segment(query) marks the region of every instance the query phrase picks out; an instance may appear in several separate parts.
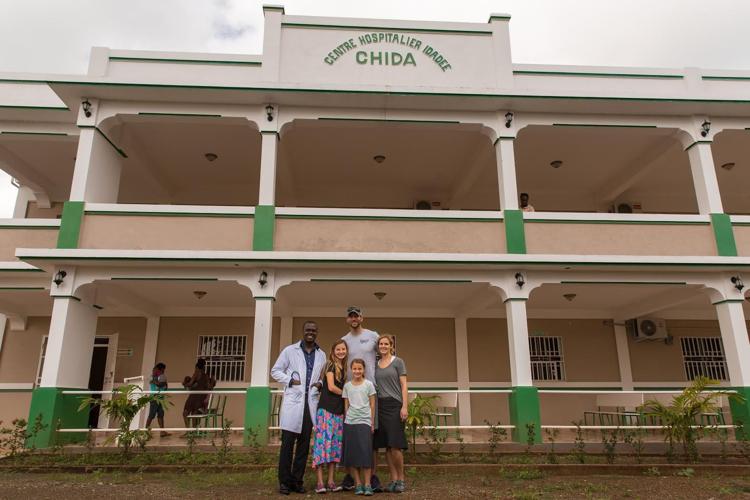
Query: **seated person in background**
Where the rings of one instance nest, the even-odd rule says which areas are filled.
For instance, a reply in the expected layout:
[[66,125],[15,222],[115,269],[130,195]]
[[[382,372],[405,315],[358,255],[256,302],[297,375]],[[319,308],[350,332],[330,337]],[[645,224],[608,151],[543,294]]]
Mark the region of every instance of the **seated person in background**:
[[520,209],[525,212],[535,212],[535,210],[533,206],[529,204],[529,194],[527,193],[521,193],[519,198],[520,200]]

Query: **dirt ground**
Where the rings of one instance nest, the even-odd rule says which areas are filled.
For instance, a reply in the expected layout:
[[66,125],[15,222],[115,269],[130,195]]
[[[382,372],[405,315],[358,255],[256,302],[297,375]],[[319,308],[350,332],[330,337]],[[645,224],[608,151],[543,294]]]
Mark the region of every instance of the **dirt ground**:
[[[469,498],[528,499],[612,499],[629,498],[690,499],[750,498],[750,477],[693,476],[690,470],[680,471],[682,475],[658,476],[656,469],[643,476],[617,476],[557,477],[541,473],[535,470],[509,471],[429,472],[412,468],[408,470],[407,485],[408,491],[399,497],[406,499],[458,499]],[[189,472],[177,474],[143,473],[43,474],[29,473],[0,473],[0,498],[69,499],[133,498],[188,499],[225,498],[282,498],[276,491],[275,470],[267,470],[244,473]],[[353,493],[334,493],[325,496],[337,498],[352,497]],[[292,494],[290,498],[316,497],[311,490],[307,495]],[[306,484],[309,490],[314,486],[313,476],[308,474]],[[375,497],[386,498],[396,496],[391,494],[379,494]]]

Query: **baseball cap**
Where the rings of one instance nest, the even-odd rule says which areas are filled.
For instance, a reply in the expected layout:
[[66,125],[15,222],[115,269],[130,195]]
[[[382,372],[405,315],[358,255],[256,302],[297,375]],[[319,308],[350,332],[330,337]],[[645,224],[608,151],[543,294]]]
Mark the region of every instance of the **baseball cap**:
[[360,316],[362,315],[362,311],[360,307],[356,306],[349,306],[346,313],[347,317],[352,314],[357,314],[355,315]]

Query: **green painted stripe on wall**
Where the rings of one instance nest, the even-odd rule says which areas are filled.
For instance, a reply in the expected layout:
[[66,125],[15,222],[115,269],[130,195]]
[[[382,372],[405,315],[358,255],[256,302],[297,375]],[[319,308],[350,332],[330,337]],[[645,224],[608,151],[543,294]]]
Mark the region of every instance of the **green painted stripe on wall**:
[[220,114],[211,114],[189,113],[180,113],[158,112],[139,112],[138,115],[145,116],[164,116],[187,117],[214,118],[219,118],[223,116]]
[[738,254],[730,217],[729,215],[721,213],[721,214],[710,214],[711,223],[716,241],[717,252],[719,256],[738,256]]
[[464,34],[467,35],[492,35],[492,31],[468,30],[435,29],[415,28],[400,28],[372,26],[344,25],[311,24],[303,23],[296,23],[282,22],[280,26],[284,27],[318,29],[326,29],[347,30],[358,31],[373,30],[393,32],[438,33]]
[[361,282],[384,283],[406,283],[410,284],[419,283],[445,283],[449,284],[472,283],[472,280],[457,280],[435,279],[377,279],[335,278],[312,278],[310,282]]
[[253,214],[241,214],[219,213],[182,212],[146,212],[124,211],[90,211],[86,210],[84,214],[89,215],[116,216],[153,216],[176,217],[204,217],[227,218],[253,218]]
[[593,284],[630,285],[687,285],[687,282],[673,281],[654,281],[650,282],[640,281],[584,281],[568,280],[564,280],[559,283],[564,284]]
[[36,230],[56,230],[60,227],[56,225],[44,226],[38,226],[36,225],[32,226],[10,225],[0,225],[0,229],[15,230],[13,229]]
[[525,219],[524,224],[545,223],[578,224],[615,224],[648,225],[707,225],[711,222],[687,221],[636,221],[614,220],[588,220],[566,219]]
[[419,217],[397,216],[378,216],[336,215],[322,215],[286,214],[276,216],[277,219],[300,219],[323,220],[373,220],[396,221],[446,222],[494,222],[503,221],[502,217],[491,218],[493,217],[483,218],[472,217],[462,218],[441,218]]
[[403,123],[413,123],[436,124],[460,124],[460,121],[452,120],[430,120],[408,119],[390,119],[368,118],[350,118],[328,117],[319,117],[318,120],[333,121],[346,121],[369,122]]
[[0,135],[21,135],[44,136],[67,136],[70,134],[58,132],[33,132],[11,131],[1,131]]
[[255,209],[253,243],[253,251],[273,251],[275,223],[275,206],[271,205],[258,205]]
[[600,77],[623,78],[650,79],[684,79],[684,75],[655,74],[614,73],[588,72],[546,71],[542,70],[515,70],[512,74],[525,75],[565,76],[582,77]]
[[522,210],[504,210],[504,216],[506,239],[506,252],[510,254],[524,254],[527,252],[525,238],[523,214]]
[[68,201],[64,202],[57,244],[57,248],[66,249],[73,249],[78,248],[78,244],[84,212],[84,207],[85,203],[80,201]]
[[656,128],[658,127],[655,125],[613,124],[587,124],[583,123],[579,124],[573,123],[553,123],[553,126],[558,127],[576,127],[599,128]]
[[124,57],[113,56],[109,57],[109,61],[130,62],[164,63],[191,64],[222,65],[261,66],[262,63],[257,61],[242,61],[222,60],[218,61],[198,59],[181,59],[159,58]]

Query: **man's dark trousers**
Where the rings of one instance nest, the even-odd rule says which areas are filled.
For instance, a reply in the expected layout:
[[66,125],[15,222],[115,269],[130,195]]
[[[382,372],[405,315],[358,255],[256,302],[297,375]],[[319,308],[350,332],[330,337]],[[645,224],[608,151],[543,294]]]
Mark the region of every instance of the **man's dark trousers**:
[[310,417],[309,409],[307,398],[305,400],[302,428],[300,433],[296,433],[282,429],[278,474],[279,484],[288,486],[291,489],[297,489],[303,485],[303,478],[307,461],[312,430],[312,421]]

